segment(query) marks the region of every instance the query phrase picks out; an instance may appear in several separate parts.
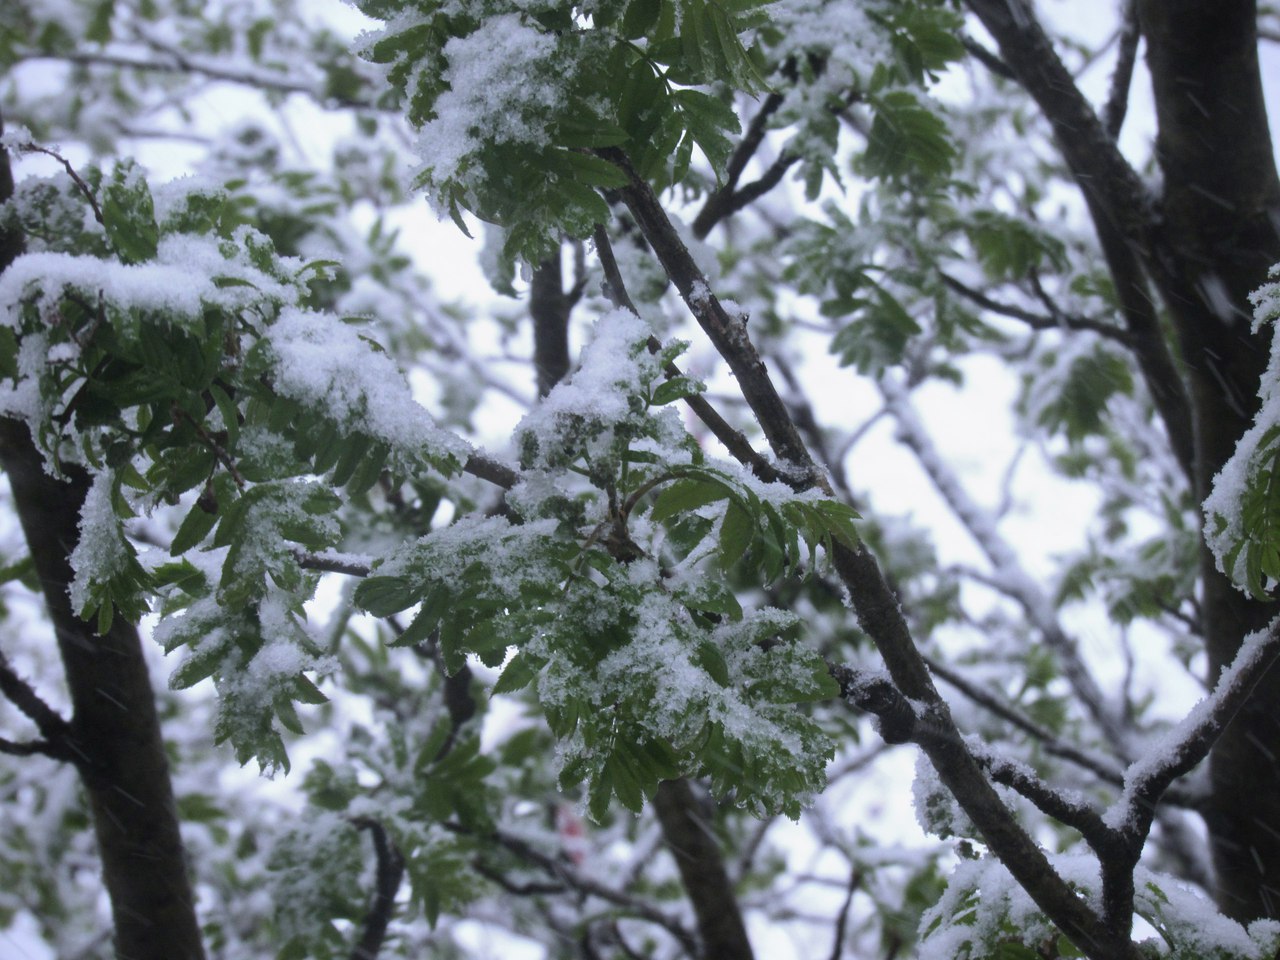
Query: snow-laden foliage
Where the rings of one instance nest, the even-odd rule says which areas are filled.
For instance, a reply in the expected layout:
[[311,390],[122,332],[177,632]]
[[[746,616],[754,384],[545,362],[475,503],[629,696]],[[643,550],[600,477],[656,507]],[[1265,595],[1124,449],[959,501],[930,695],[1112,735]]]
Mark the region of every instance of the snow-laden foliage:
[[[1250,430],[1240,440],[1233,455],[1216,477],[1212,493],[1204,503],[1206,536],[1220,569],[1242,589],[1263,597],[1280,581],[1280,405],[1280,338],[1273,337],[1270,359],[1258,392],[1261,403]],[[1254,330],[1274,324],[1280,316],[1280,284],[1271,281],[1254,292]],[[1280,271],[1273,266],[1271,276],[1280,275]]]
[[[1180,782],[1270,663],[1271,632],[1214,642],[1219,688],[1182,722],[1172,722],[1163,669],[1200,670],[1212,618],[1202,611],[1201,526],[1167,385],[1136,360],[1143,338],[1174,323],[1161,313],[1146,330],[1079,208],[1058,139],[960,4],[944,0],[589,0],[357,0],[365,32],[319,24],[319,8],[292,0],[18,0],[0,9],[0,106],[16,183],[1,212],[0,417],[32,435],[45,471],[85,490],[63,586],[87,635],[142,622],[169,687],[156,692],[207,951],[216,957],[347,958],[370,936],[378,956],[482,957],[476,929],[547,956],[731,956],[711,921],[745,915],[752,939],[787,931],[799,956],[1076,957],[1107,915],[1109,958],[1274,956],[1280,927],[1225,919],[1191,885],[1212,883],[1182,810],[1207,811],[1208,780]],[[24,674],[69,718],[31,556],[11,517],[0,525],[0,612],[14,639],[0,643],[0,719],[40,730],[0,737],[0,925],[24,925],[63,955],[90,955],[110,935],[83,801],[57,725],[23,697]],[[1273,352],[1257,416],[1203,507],[1220,568],[1257,598],[1280,581],[1273,489],[1280,352]],[[465,231],[485,230],[487,272],[503,302],[444,304],[402,240],[423,217],[422,196]],[[882,741],[917,745],[916,815],[931,839],[908,851],[880,841],[907,818],[905,794],[878,779]],[[976,382],[1008,400],[1008,419],[967,411],[956,435],[933,436],[930,416]],[[1080,536],[1026,533],[1028,476],[1065,478],[1041,513]],[[178,157],[171,135],[189,122],[190,177],[154,176],[128,154]],[[233,786],[228,760],[282,774],[272,789]],[[229,89],[254,95],[254,112],[215,132]],[[1259,291],[1254,336],[1280,313],[1277,288]],[[966,544],[931,539],[939,506],[957,520]],[[913,490],[916,466],[932,493],[883,511],[880,496]],[[1082,519],[1069,494],[1088,484],[1095,512]],[[1086,50],[1064,44],[1071,68],[1092,69]],[[1002,6],[1029,23],[1032,4]]]
[[[984,858],[960,863],[944,895],[926,914],[922,922],[923,937],[918,955],[922,960],[965,960],[996,956],[1013,960],[1030,960],[1043,955],[1070,957],[1081,955],[1059,935],[1000,863]],[[1139,868],[1135,877],[1138,893],[1135,911],[1154,929],[1156,935],[1139,944],[1140,956],[1176,960],[1260,960],[1273,955],[1280,943],[1280,924],[1269,920],[1256,921],[1247,927],[1223,917],[1204,897],[1180,885],[1176,879]],[[1097,903],[1100,887],[1095,864],[1085,858],[1057,857],[1054,865],[1082,898]]]

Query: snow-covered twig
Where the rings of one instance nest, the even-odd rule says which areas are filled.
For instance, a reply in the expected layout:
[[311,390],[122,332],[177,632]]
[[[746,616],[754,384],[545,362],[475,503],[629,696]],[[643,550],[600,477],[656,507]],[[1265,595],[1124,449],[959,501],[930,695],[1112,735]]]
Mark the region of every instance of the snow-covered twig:
[[1280,617],[1267,627],[1246,636],[1232,664],[1222,672],[1212,692],[1141,757],[1133,762],[1125,772],[1123,793],[1103,817],[1108,825],[1130,837],[1132,842],[1140,845],[1149,830],[1155,808],[1175,780],[1189,772],[1204,760],[1223,731],[1248,700],[1257,685],[1280,657]]

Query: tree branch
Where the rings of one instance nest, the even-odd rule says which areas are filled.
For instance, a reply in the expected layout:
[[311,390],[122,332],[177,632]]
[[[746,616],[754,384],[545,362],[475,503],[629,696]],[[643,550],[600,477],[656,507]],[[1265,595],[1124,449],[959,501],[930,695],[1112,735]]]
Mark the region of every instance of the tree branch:
[[1037,330],[1088,330],[1128,347],[1130,346],[1130,337],[1124,329],[1104,322],[1074,315],[1049,316],[995,300],[979,290],[968,285],[944,271],[939,271],[939,277],[946,286],[985,310],[1012,319],[1018,320]]
[[1103,113],[1104,127],[1113,140],[1118,138],[1127,112],[1131,82],[1136,60],[1136,53],[1140,38],[1140,28],[1136,0],[1125,0],[1123,10],[1123,21],[1119,37],[1119,48],[1108,97]]
[[96,220],[100,225],[104,224],[103,213],[93,192],[68,160],[55,151],[31,142],[25,142],[17,146],[18,150],[22,152],[43,154],[50,157],[60,164],[91,207]]
[[1020,564],[1015,553],[989,518],[969,496],[959,480],[939,455],[911,406],[906,390],[888,376],[878,379],[877,385],[898,425],[900,438],[911,450],[943,499],[984,553],[1011,596],[1015,597],[1048,646],[1058,655],[1064,674],[1076,695],[1117,753],[1127,756],[1127,732],[1118,714],[1110,708],[1103,693],[1081,657],[1075,642],[1061,626],[1050,600]]
[[[647,902],[603,884],[582,874],[566,861],[549,856],[535,849],[523,840],[502,831],[495,831],[484,836],[528,863],[532,864],[580,893],[597,897],[622,909],[667,931],[690,957],[700,956],[696,937],[678,920],[657,909]],[[473,836],[475,832],[456,822],[446,821],[441,825],[452,832]]]
[[770,117],[779,109],[784,99],[781,94],[775,92],[770,94],[749,123],[748,128],[727,164],[725,182],[707,198],[692,224],[693,235],[699,239],[704,238],[723,219],[742,207],[733,205],[741,175],[763,141]]
[[[755,450],[746,436],[730,425],[702,394],[695,394],[685,398],[685,402],[699,419],[739,462],[748,467],[757,477],[768,482],[776,481],[781,477],[775,467]],[[639,316],[639,312],[628,295],[614,256],[608,235],[603,226],[597,226],[594,237],[598,257],[605,275],[605,295],[618,307]],[[681,370],[672,362],[664,368],[669,377],[683,376]],[[647,347],[652,354],[661,351],[661,342],[651,337]]]
[[0,651],[0,692],[21,712],[33,722],[46,740],[53,744],[63,742],[69,737],[71,730],[70,723],[44,701],[30,684],[18,675],[5,655]]
[[1280,618],[1269,626],[1246,637],[1233,663],[1221,673],[1212,693],[1202,701],[1152,748],[1125,771],[1123,793],[1105,816],[1107,822],[1125,833],[1137,854],[1149,830],[1156,806],[1175,780],[1189,772],[1203,761],[1228,725],[1249,700],[1258,685],[1280,657]]
[[1012,789],[1030,801],[1042,812],[1061,823],[1077,830],[1100,856],[1105,855],[1116,845],[1118,838],[1113,830],[1105,825],[1100,814],[1083,798],[1059,790],[1046,783],[1030,766],[999,754],[984,745],[972,747],[979,762],[995,781]]
[[67,745],[45,740],[18,742],[0,737],[0,753],[15,756],[27,756],[40,755],[64,762],[74,762],[76,758],[74,754]]
[[[1088,205],[1120,299],[1131,348],[1136,355],[1179,462],[1190,478],[1194,478],[1193,417],[1185,386],[1171,356],[1143,278],[1144,266],[1151,271],[1166,298],[1195,303],[1201,295],[1191,288],[1198,272],[1184,277],[1161,232],[1154,197],[1119,151],[1115,139],[1080,92],[1026,0],[965,0],[999,44],[1004,59],[1051,124],[1059,148]],[[1142,250],[1145,264],[1133,246]]]
[[1017,77],[1013,70],[996,54],[988,49],[975,39],[967,34],[961,36],[962,44],[966,50],[992,73],[1004,79],[1016,81]]
[[[834,564],[850,595],[860,625],[877,646],[900,694],[922,705],[927,723],[948,734],[922,743],[940,777],[982,833],[983,838],[1037,904],[1077,946],[1098,960],[1132,960],[1137,954],[1128,936],[1100,930],[1097,915],[1070,890],[1000,799],[963,742],[915,646],[895,595],[889,590],[877,562],[865,548],[837,544],[831,553]],[[784,469],[793,486],[802,489],[816,485],[830,495],[830,485],[811,457],[748,334],[743,317],[731,316],[710,291],[706,280],[679,237],[649,184],[638,176],[626,155],[613,147],[599,152],[623,171],[630,182],[618,192],[697,321],[727,363],[774,452],[787,465]]]
[[472,454],[463,466],[464,472],[508,490],[515,486],[519,481],[519,473],[513,468],[506,464],[478,452]]
[[355,817],[351,822],[358,829],[369,831],[373,841],[376,860],[375,885],[375,894],[363,921],[361,935],[351,954],[351,960],[376,960],[383,944],[394,909],[396,897],[404,875],[405,865],[403,856],[389,838],[384,827],[376,820],[366,817]]
[[855,864],[851,872],[847,886],[846,895],[840,911],[837,917],[830,960],[840,960],[843,955],[844,943],[849,913],[852,905],[855,893],[861,885],[863,880],[862,866]]
[[1084,194],[1096,197],[1107,218],[1117,224],[1123,235],[1136,241],[1148,239],[1153,225],[1152,198],[1144,183],[1123,156],[1066,69],[1027,0],[966,0],[967,5],[998,43],[1002,59],[1037,104],[1053,128],[1058,146]]
[[232,70],[218,64],[193,58],[186,54],[153,41],[147,41],[157,54],[168,59],[161,60],[126,54],[77,52],[55,57],[40,53],[20,55],[19,61],[48,60],[62,61],[79,66],[101,66],[137,70],[142,72],[186,74],[282,94],[298,94],[306,96],[320,104],[331,103],[337,106],[400,114],[402,108],[383,106],[372,100],[327,96],[315,86],[291,80],[282,75],[265,72],[249,72]]
[[571,363],[569,350],[568,329],[573,302],[564,289],[560,248],[556,252],[534,268],[530,288],[529,311],[532,321],[535,370],[539,397],[545,397],[555,385],[569,373]]

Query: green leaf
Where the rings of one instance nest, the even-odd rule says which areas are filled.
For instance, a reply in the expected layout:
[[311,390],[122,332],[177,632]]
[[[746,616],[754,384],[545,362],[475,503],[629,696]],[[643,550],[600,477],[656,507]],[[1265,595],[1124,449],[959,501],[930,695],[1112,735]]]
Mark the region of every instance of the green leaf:
[[361,434],[352,434],[341,446],[339,455],[331,476],[332,482],[335,486],[343,486],[351,479],[369,451],[371,441],[368,436]]
[[755,519],[739,499],[731,499],[727,508],[720,532],[720,550],[726,566],[734,565],[745,555],[755,539],[757,528]]
[[873,103],[876,112],[862,161],[867,173],[882,178],[893,179],[915,174],[931,180],[949,175],[956,152],[944,121],[918,99],[916,95],[905,90],[890,90],[878,96]]
[[698,645],[696,655],[698,665],[707,672],[718,685],[727,688],[730,684],[730,673],[722,652],[716,643],[710,640],[705,640]]
[[665,487],[655,501],[650,517],[653,522],[663,522],[678,514],[688,513],[702,506],[726,499],[731,496],[733,490],[721,481],[707,477],[689,477],[676,480]]
[[675,92],[672,97],[682,113],[688,131],[706,156],[719,178],[723,173],[728,160],[735,147],[726,134],[740,132],[740,123],[731,105],[717,97],[692,89],[682,89]]
[[742,620],[743,610],[735,594],[729,585],[718,579],[705,578],[700,580],[690,589],[679,593],[680,601],[690,609],[725,616],[734,621]]
[[495,683],[492,689],[493,694],[511,693],[526,687],[536,678],[538,671],[531,658],[523,653],[517,653],[512,657]]
[[112,176],[103,190],[102,211],[105,230],[109,241],[123,263],[134,264],[154,259],[158,248],[159,229],[155,219],[154,204],[147,184],[137,164],[129,159],[116,164]]
[[704,383],[698,379],[686,376],[678,376],[665,381],[658,385],[653,391],[650,402],[650,406],[660,406],[704,392],[706,388]]
[[216,511],[210,512],[202,502],[197,502],[186,515],[174,537],[169,551],[172,556],[179,556],[196,546],[213,528],[220,518]]
[[309,678],[302,674],[298,674],[294,679],[291,696],[294,700],[311,705],[321,705],[329,702],[329,698]]
[[356,605],[375,617],[386,617],[404,610],[418,602],[419,598],[405,577],[371,576],[366,578],[357,585],[353,598]]
[[188,655],[170,677],[169,685],[172,690],[186,689],[216,673],[226,658],[226,649],[218,644],[210,643]]
[[650,32],[657,23],[663,0],[631,0],[623,16],[620,33],[624,38],[634,40],[646,35]]

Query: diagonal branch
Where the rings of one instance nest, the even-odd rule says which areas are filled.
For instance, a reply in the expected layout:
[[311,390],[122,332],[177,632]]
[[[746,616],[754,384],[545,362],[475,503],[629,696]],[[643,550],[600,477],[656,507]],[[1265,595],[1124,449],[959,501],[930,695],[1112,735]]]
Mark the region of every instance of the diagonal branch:
[[747,130],[727,164],[725,182],[716,190],[709,195],[692,223],[693,235],[701,240],[723,219],[740,209],[741,205],[735,206],[734,201],[742,173],[759,148],[767,130],[769,120],[783,103],[783,96],[775,92],[770,94],[750,122]]
[[[947,734],[921,744],[940,777],[981,832],[985,841],[1037,904],[1078,947],[1097,960],[1131,960],[1137,955],[1127,933],[1101,928],[1094,910],[1077,898],[996,793],[963,741],[919,654],[895,596],[888,587],[877,562],[865,548],[839,544],[831,551],[834,565],[850,595],[860,626],[873,639],[900,693],[921,706],[924,721]],[[637,174],[626,155],[614,147],[599,152],[623,171],[629,182],[618,193],[702,329],[727,363],[792,485],[800,489],[816,486],[831,495],[830,484],[812,458],[748,334],[743,317],[731,315],[711,292],[706,280],[674,228],[651,186]]]
[[995,781],[1012,789],[1035,805],[1039,810],[1057,821],[1075,829],[1083,836],[1090,847],[1100,854],[1107,854],[1119,842],[1114,830],[1106,825],[1098,811],[1080,796],[1059,790],[1046,783],[1030,766],[998,753],[985,745],[971,746],[979,762]]
[[70,723],[44,701],[33,687],[15,671],[5,655],[0,652],[0,691],[17,709],[34,722],[43,737],[51,744],[64,743],[71,733]]
[[966,0],[967,5],[999,45],[1001,58],[1038,105],[1052,127],[1060,150],[1082,190],[1097,201],[1101,210],[1130,240],[1146,240],[1154,224],[1150,192],[1125,158],[1063,64],[1028,0]]
[[[1114,137],[1084,97],[1063,64],[1027,0],[965,0],[998,43],[1005,62],[1051,124],[1059,148],[1088,205],[1116,290],[1134,351],[1180,464],[1189,478],[1195,476],[1191,408],[1186,388],[1175,366],[1147,288],[1144,271],[1149,271],[1167,299],[1174,294],[1192,303],[1199,299],[1180,270],[1161,232],[1157,206],[1149,190],[1120,152]],[[1140,259],[1133,246],[1148,252]]]
[[1130,346],[1130,338],[1126,331],[1113,325],[1086,317],[1071,315],[1051,316],[1030,311],[1013,304],[1007,304],[996,300],[979,290],[964,283],[954,276],[939,270],[939,277],[947,287],[983,309],[1008,318],[1017,320],[1036,330],[1088,330],[1128,347]]
[[[756,476],[767,482],[777,481],[781,477],[775,467],[755,450],[748,439],[731,425],[700,393],[685,398],[685,402],[699,419],[739,462],[749,467]],[[597,226],[594,237],[598,257],[605,275],[605,290],[607,296],[615,306],[639,316],[639,312],[629,297],[615,259],[609,237],[603,226]],[[673,378],[684,375],[674,363],[668,363],[665,368],[667,375]],[[648,347],[651,353],[658,353],[662,346],[655,338],[651,338]]]
[[[596,897],[618,907],[636,917],[647,921],[667,931],[690,957],[701,957],[696,937],[679,920],[656,908],[647,901],[606,885],[582,873],[565,860],[556,858],[541,852],[522,839],[502,831],[495,831],[490,834],[481,834],[479,838],[489,840],[552,877],[582,894]],[[474,831],[456,822],[446,821],[441,825],[451,832],[464,835],[475,835]]]
[[747,935],[740,907],[725,867],[720,847],[710,827],[699,814],[697,801],[688,782],[683,779],[660,782],[654,801],[654,807],[663,831],[665,841],[675,859],[683,884],[696,917],[704,955],[722,960],[753,960],[754,954]]
[[160,59],[131,54],[80,51],[57,57],[38,52],[20,54],[18,61],[59,60],[75,65],[88,67],[101,66],[152,73],[186,74],[285,95],[296,94],[306,96],[320,104],[331,103],[338,106],[400,113],[402,108],[381,106],[377,101],[331,95],[314,85],[288,79],[285,75],[266,71],[236,70],[204,58],[197,58],[167,46],[151,42]]
[[1233,663],[1221,673],[1212,693],[1202,701],[1152,748],[1126,770],[1123,794],[1105,816],[1107,822],[1126,833],[1137,854],[1149,828],[1156,806],[1175,780],[1189,772],[1203,761],[1228,725],[1248,701],[1259,684],[1280,658],[1280,618],[1266,628],[1255,632],[1245,638]]

